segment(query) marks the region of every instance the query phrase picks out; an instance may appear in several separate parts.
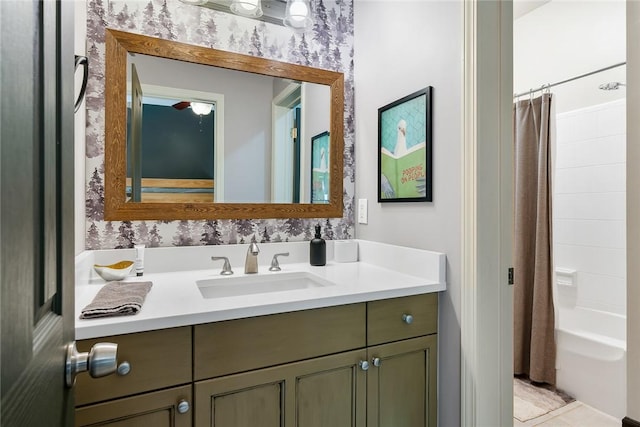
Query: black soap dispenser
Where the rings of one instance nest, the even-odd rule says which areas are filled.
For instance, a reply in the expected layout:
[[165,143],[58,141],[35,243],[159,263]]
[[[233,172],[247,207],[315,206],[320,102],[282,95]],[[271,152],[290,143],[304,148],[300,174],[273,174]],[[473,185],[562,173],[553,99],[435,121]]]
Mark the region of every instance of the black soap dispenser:
[[315,225],[315,237],[311,240],[310,245],[310,264],[313,266],[324,266],[326,263],[326,244],[325,240],[321,238],[321,229],[320,225]]

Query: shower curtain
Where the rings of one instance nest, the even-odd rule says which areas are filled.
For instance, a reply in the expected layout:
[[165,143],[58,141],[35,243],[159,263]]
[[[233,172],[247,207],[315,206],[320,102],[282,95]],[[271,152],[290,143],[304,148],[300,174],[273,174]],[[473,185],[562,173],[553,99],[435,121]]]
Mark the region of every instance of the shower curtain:
[[514,125],[515,181],[515,198],[514,289],[514,373],[527,375],[532,381],[555,385],[555,365],[556,349],[554,335],[554,309],[552,293],[553,268],[552,257],[552,229],[551,200],[552,194],[551,121],[555,119],[552,113],[552,94],[545,93],[540,97],[515,102],[513,111]]

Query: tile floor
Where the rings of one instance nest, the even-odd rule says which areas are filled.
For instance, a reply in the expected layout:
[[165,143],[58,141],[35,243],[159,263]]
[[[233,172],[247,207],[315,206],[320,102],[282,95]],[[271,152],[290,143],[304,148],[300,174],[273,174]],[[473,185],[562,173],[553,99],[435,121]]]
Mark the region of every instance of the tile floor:
[[578,401],[574,401],[556,410],[526,422],[521,422],[514,418],[514,427],[604,427],[621,427],[621,420],[614,418]]

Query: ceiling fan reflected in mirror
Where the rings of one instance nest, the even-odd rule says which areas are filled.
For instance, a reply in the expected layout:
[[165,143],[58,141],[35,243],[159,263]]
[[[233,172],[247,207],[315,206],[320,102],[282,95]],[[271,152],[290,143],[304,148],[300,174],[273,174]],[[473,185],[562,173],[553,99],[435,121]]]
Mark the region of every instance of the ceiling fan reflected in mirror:
[[178,110],[182,110],[190,107],[194,114],[201,115],[207,115],[211,113],[213,109],[213,104],[207,103],[187,101],[181,101],[172,105],[172,107]]

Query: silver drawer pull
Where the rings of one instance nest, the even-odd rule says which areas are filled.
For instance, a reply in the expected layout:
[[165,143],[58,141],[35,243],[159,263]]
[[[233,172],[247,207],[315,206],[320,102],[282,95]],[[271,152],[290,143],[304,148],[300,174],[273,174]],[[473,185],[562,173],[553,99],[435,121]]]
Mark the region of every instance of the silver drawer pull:
[[124,376],[128,374],[131,370],[131,366],[129,362],[127,361],[123,361],[125,362],[120,363],[117,368],[117,374],[120,376]]
[[373,365],[376,367],[380,367],[381,365],[381,359],[377,357],[374,357],[372,360]]
[[182,400],[178,403],[177,408],[178,413],[183,414],[187,413],[190,409],[190,407],[189,403],[185,400]]
[[402,319],[406,324],[410,324],[412,323],[414,319],[412,315],[410,314],[404,314],[402,315]]
[[366,361],[360,361],[359,364],[360,368],[364,371],[367,371],[369,369],[369,365],[368,361],[364,360]]

